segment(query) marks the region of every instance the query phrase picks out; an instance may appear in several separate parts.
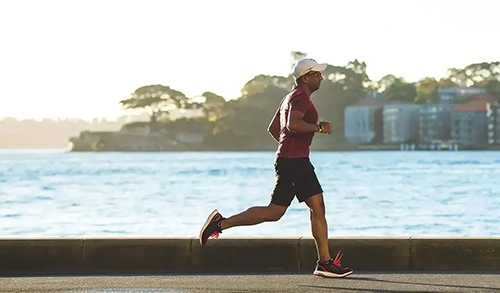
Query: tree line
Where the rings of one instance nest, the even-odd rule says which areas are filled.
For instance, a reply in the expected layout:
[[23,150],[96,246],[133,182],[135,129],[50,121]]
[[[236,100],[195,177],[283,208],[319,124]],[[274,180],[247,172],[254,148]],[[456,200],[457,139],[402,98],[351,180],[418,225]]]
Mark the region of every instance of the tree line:
[[[148,113],[151,120],[147,122],[151,127],[164,128],[172,132],[181,131],[197,132],[205,135],[204,146],[208,149],[273,149],[277,146],[265,130],[279,103],[295,82],[291,76],[280,76],[259,74],[244,84],[239,98],[227,101],[221,96],[212,92],[204,92],[198,97],[188,97],[182,92],[167,85],[148,85],[140,87],[133,92],[130,97],[118,102],[125,109],[141,109]],[[471,64],[463,68],[450,68],[443,78],[424,77],[416,82],[408,82],[402,77],[389,74],[378,80],[371,80],[367,73],[367,63],[354,59],[343,66],[329,65],[323,73],[324,79],[320,90],[314,94],[314,99],[320,113],[321,118],[332,122],[334,128],[331,136],[318,138],[313,146],[323,149],[331,149],[348,144],[344,137],[344,108],[366,97],[368,93],[383,93],[388,101],[393,100],[425,104],[438,103],[438,87],[477,87],[486,88],[493,96],[500,97],[500,62],[484,62]],[[200,117],[170,120],[168,115],[171,109],[198,109],[204,114]],[[308,55],[302,52],[291,52],[292,64]]]

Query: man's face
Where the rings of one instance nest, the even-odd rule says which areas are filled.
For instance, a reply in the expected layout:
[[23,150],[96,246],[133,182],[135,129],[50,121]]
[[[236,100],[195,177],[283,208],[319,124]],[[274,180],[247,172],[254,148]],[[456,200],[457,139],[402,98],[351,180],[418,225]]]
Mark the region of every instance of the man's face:
[[311,71],[307,73],[302,77],[304,84],[306,84],[310,91],[313,92],[319,89],[320,88],[321,82],[323,79],[321,72],[315,71]]

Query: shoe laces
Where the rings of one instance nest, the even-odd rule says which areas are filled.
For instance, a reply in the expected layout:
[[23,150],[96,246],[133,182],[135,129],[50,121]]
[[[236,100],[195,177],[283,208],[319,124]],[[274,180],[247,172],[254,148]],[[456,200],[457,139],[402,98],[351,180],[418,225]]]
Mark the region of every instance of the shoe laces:
[[208,239],[218,239],[220,235],[220,232],[216,231],[212,232],[209,236]]
[[339,268],[350,269],[347,267],[343,267],[341,263],[341,258],[342,260],[343,253],[339,250],[334,260],[333,259],[333,264],[336,266],[341,267]]
[[[325,265],[335,266],[342,269],[351,269],[348,267],[343,267],[341,263],[341,258],[342,260],[343,253],[339,250],[335,258],[333,259],[328,260],[330,261],[325,262]],[[322,265],[318,259],[317,265]]]
[[333,259],[333,264],[340,267],[342,266],[341,263],[341,259],[343,255],[343,252],[342,254],[340,250],[339,250],[334,260]]

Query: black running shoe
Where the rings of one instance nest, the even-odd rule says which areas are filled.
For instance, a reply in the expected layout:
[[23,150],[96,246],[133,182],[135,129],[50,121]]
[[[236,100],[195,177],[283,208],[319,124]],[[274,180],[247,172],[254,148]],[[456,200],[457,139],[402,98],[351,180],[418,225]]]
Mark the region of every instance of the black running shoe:
[[320,276],[334,278],[342,278],[352,274],[353,270],[348,267],[342,267],[341,262],[342,255],[339,250],[335,259],[331,259],[325,262],[319,262],[318,260],[315,270],[313,274],[317,276]]
[[201,245],[205,245],[210,238],[214,239],[218,238],[220,233],[222,233],[222,231],[220,225],[223,219],[225,219],[218,211],[216,208],[208,217],[200,232],[199,236],[199,240]]

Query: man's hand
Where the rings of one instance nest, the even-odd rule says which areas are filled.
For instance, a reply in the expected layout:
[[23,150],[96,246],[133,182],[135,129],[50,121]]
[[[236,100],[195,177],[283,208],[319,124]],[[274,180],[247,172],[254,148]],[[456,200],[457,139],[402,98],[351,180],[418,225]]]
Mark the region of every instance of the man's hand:
[[321,129],[320,133],[324,133],[331,134],[332,130],[332,124],[330,122],[326,121],[322,121],[318,124],[322,127],[322,131]]

